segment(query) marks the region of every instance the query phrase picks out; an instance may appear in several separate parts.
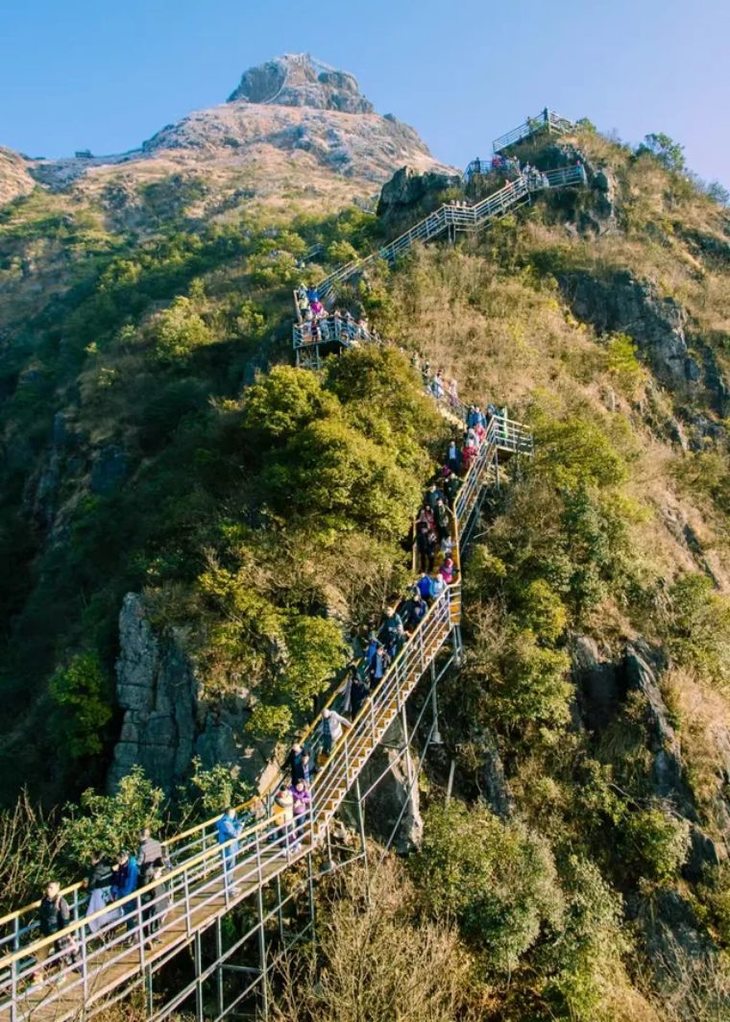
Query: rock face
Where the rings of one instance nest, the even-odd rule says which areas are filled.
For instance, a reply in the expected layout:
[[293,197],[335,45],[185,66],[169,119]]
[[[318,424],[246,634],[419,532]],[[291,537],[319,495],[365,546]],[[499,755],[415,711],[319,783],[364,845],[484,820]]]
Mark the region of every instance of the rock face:
[[125,714],[106,785],[112,791],[135,764],[140,764],[152,781],[168,792],[189,775],[192,758],[199,755],[204,769],[220,763],[238,767],[243,780],[255,781],[265,766],[271,750],[259,748],[244,740],[243,727],[248,716],[248,704],[243,694],[210,706],[200,699],[200,687],[193,665],[174,631],[158,637],[150,624],[142,596],[129,592],[124,598],[119,618],[120,654],[117,663],[117,702]]
[[428,197],[453,186],[460,186],[462,182],[461,176],[431,171],[422,174],[414,166],[403,166],[393,176],[382,188],[377,210],[378,216],[390,215],[423,207]]
[[[411,778],[417,776],[419,764],[412,750],[401,756],[404,745],[404,734],[400,717],[396,717],[362,772],[359,780],[363,794],[385,771],[385,774],[366,801],[365,821],[367,829],[383,842],[391,840],[394,831],[393,847],[400,853],[410,852],[421,845],[423,823],[420,812],[418,782],[411,784]],[[412,772],[409,777],[408,756],[410,756]]]
[[700,384],[702,372],[697,362],[689,353],[685,333],[686,317],[681,305],[672,298],[662,298],[652,283],[638,279],[629,271],[620,271],[603,280],[585,273],[565,274],[558,279],[575,316],[590,323],[602,332],[622,332],[633,338],[661,381],[672,387],[691,390]]
[[702,829],[692,792],[686,780],[680,738],[673,724],[660,687],[660,677],[667,665],[659,652],[641,639],[627,643],[622,656],[615,661],[590,638],[583,636],[576,640],[573,653],[573,670],[581,695],[581,719],[589,729],[600,734],[616,716],[625,698],[632,692],[641,693],[647,751],[651,754],[649,784],[653,796],[671,806],[673,812],[689,822],[691,843],[689,856],[683,870],[687,878],[698,881],[707,865],[715,865],[724,854]]
[[271,103],[287,106],[303,106],[354,114],[373,113],[374,107],[360,92],[357,80],[350,73],[337,70],[319,62],[308,54],[287,54],[245,71],[238,86],[228,98],[228,102]]
[[111,790],[135,764],[141,765],[150,778],[168,791],[185,776],[193,755],[195,730],[197,685],[191,666],[174,641],[159,641],[148,622],[142,598],[132,592],[125,596],[120,614],[120,654],[117,664],[117,699],[124,712],[124,719],[108,779]]

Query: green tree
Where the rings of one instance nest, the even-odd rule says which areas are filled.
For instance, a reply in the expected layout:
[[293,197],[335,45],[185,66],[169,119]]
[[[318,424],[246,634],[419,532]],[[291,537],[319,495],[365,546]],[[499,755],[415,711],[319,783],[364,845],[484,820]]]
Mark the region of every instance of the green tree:
[[195,349],[211,343],[214,339],[212,332],[198,311],[192,299],[185,296],[178,296],[168,308],[157,314],[150,327],[150,333],[156,357],[162,362],[173,363],[187,360]]
[[681,174],[686,168],[684,153],[684,147],[662,132],[646,134],[642,143],[636,150],[637,155],[648,153],[656,159],[667,169]]
[[165,799],[163,791],[153,785],[138,765],[119,782],[118,791],[113,795],[102,795],[89,788],[83,792],[78,804],[67,804],[64,808],[61,826],[64,859],[77,876],[80,864],[89,862],[92,854],[98,850],[113,854],[123,849],[134,850],[138,845],[140,829],[147,826],[157,833],[162,825],[162,811]]
[[72,759],[80,759],[100,753],[103,748],[106,727],[112,717],[110,684],[96,652],[87,651],[75,655],[66,666],[57,670],[51,679],[49,687],[50,695],[59,710],[60,744]]

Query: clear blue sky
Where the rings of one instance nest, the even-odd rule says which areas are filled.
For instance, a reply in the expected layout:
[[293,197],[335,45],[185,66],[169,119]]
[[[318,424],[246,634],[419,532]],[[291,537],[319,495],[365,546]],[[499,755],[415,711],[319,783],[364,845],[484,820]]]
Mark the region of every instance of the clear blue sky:
[[417,128],[438,158],[460,165],[486,151],[493,136],[509,129],[546,104],[570,117],[588,116],[603,130],[615,129],[627,141],[638,141],[649,131],[664,131],[684,144],[690,166],[704,177],[730,183],[730,71],[730,0],[580,0],[561,5],[553,0],[368,0],[311,0],[307,4],[281,0],[37,0],[0,0],[0,143],[32,155],[59,156],[87,147],[100,154],[127,150],[191,110],[223,102],[246,68],[279,53],[307,51],[332,64],[353,71],[380,112],[391,112]]

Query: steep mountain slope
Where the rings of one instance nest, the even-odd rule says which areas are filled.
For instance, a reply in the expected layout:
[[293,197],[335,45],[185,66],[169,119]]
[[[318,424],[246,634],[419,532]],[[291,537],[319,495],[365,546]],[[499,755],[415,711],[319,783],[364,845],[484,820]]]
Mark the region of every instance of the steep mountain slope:
[[[350,654],[342,639],[368,626],[407,578],[400,544],[421,489],[449,440],[404,357],[366,347],[332,361],[321,376],[290,367],[291,287],[377,247],[444,197],[473,202],[504,184],[503,170],[478,175],[468,184],[400,175],[410,185],[376,217],[339,205],[344,178],[326,163],[343,139],[313,126],[353,125],[356,147],[373,117],[347,77],[290,58],[245,75],[229,110],[163,130],[147,155],[134,156],[129,202],[99,184],[125,170],[113,162],[14,201],[0,218],[2,464],[0,518],[3,719],[0,770],[8,802],[25,780],[50,803],[90,782],[116,781],[137,761],[169,792],[189,777],[193,755],[206,767],[254,778],[280,736],[289,736]],[[444,691],[442,722],[448,760],[430,762],[426,838],[395,914],[409,925],[447,928],[454,964],[471,969],[475,1017],[506,1021],[715,1022],[728,1012],[730,761],[730,450],[727,425],[730,334],[730,219],[682,170],[655,153],[610,143],[585,126],[572,137],[528,142],[513,154],[543,170],[582,160],[589,187],[545,194],[463,243],[416,248],[393,269],[377,263],[336,295],[337,301],[460,382],[462,399],[505,405],[535,430],[537,455],[492,496],[467,573],[466,662]],[[205,152],[221,153],[229,124],[249,140],[242,149],[292,162],[294,201],[273,183],[271,204],[239,197],[216,207],[204,187]],[[172,168],[179,159],[204,179],[181,176],[138,190],[143,167]],[[316,164],[326,182],[315,213],[306,195],[306,175]],[[303,178],[291,128],[316,135]],[[326,1018],[325,991],[313,983],[304,1018]],[[451,757],[456,764],[453,807],[439,804]],[[216,155],[209,170],[214,192],[227,159]],[[387,953],[373,965],[387,975]]]

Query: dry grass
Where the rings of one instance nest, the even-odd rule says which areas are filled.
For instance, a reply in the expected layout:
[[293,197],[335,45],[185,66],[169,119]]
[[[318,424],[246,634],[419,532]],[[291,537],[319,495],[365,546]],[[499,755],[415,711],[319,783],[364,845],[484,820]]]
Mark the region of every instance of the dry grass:
[[730,767],[730,703],[726,697],[702,682],[688,670],[676,668],[667,673],[663,681],[663,694],[674,715],[678,718],[682,754],[688,779],[703,815],[705,824],[720,840],[727,841],[725,814],[717,811],[725,790],[727,772]]

